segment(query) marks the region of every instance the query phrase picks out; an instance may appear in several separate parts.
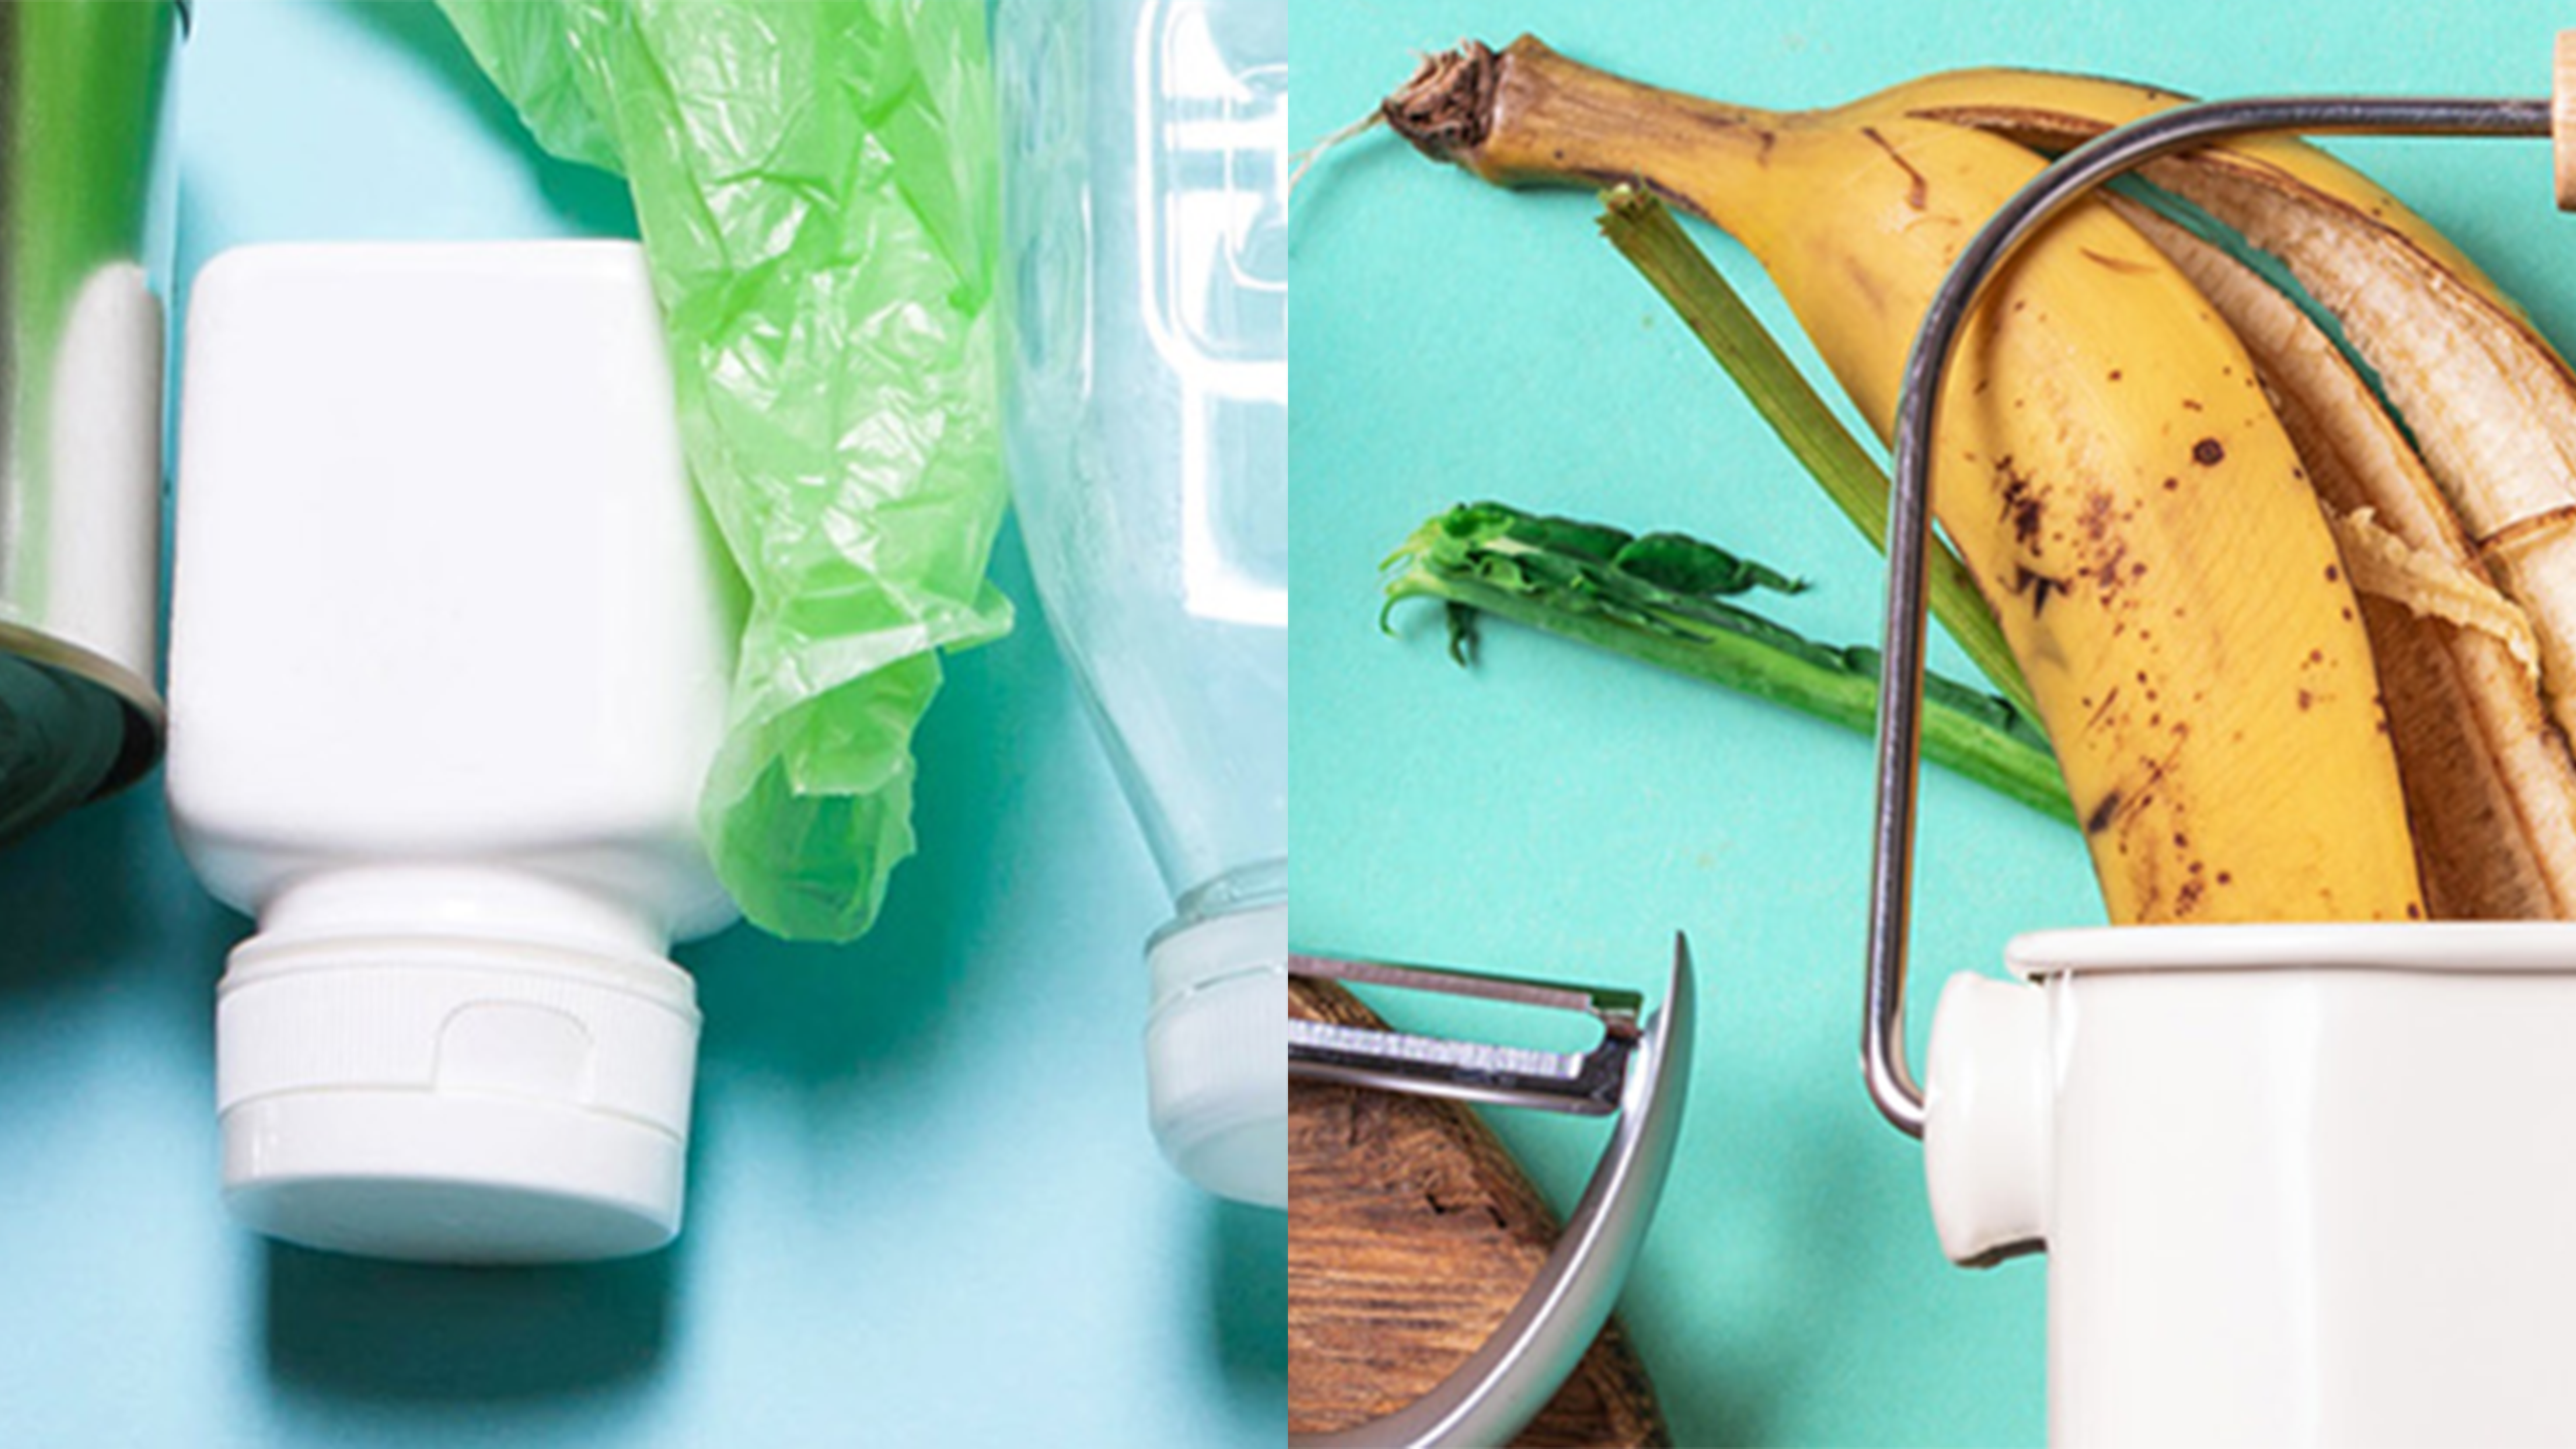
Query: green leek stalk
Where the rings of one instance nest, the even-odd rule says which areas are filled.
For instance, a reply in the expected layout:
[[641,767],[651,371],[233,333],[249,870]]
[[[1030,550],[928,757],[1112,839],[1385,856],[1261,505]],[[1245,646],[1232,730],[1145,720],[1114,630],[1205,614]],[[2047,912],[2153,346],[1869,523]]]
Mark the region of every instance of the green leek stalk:
[[[1466,663],[1478,614],[1488,614],[1793,707],[1866,735],[1875,727],[1878,651],[1824,646],[1723,599],[1755,589],[1794,593],[1797,582],[1702,541],[1675,534],[1630,535],[1615,528],[1528,513],[1495,502],[1458,506],[1425,522],[1384,562],[1390,576],[1380,625],[1405,600],[1437,599],[1447,606],[1452,656]],[[2068,824],[2075,820],[2056,762],[2032,715],[2007,700],[1934,675],[1926,677],[1923,746],[1925,757]]]

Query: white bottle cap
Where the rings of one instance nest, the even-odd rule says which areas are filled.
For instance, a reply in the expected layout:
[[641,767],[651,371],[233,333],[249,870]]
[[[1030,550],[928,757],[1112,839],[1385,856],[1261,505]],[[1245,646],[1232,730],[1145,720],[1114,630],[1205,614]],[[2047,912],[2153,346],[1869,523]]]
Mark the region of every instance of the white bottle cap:
[[671,962],[466,935],[421,934],[290,941],[255,937],[236,948],[218,993],[216,1066],[226,1204],[237,1219],[271,1236],[314,1248],[398,1259],[455,1263],[563,1262],[628,1256],[664,1246],[679,1231],[698,1021],[691,980]]
[[1164,1154],[1197,1184],[1226,1198],[1279,1209],[1287,1205],[1287,907],[1280,903],[1177,924],[1158,935],[1147,949],[1155,996],[1146,1036],[1150,1102],[1154,1129]]

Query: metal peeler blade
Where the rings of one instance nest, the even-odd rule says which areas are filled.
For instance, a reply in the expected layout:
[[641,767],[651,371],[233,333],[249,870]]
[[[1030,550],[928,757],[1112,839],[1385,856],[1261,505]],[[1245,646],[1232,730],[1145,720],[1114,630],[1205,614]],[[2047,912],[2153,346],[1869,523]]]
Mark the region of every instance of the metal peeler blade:
[[1637,993],[1440,970],[1292,956],[1291,973],[1590,1013],[1604,1023],[1604,1039],[1588,1053],[1558,1053],[1291,1020],[1290,1076],[1472,1101],[1618,1118],[1607,1146],[1553,1251],[1492,1336],[1421,1399],[1378,1419],[1333,1434],[1291,1436],[1292,1449],[1360,1449],[1360,1445],[1428,1449],[1501,1443],[1524,1427],[1554,1395],[1606,1322],[1660,1197],[1676,1144],[1688,1086],[1695,1021],[1693,967],[1687,940],[1679,934],[1663,1009],[1641,1019]]

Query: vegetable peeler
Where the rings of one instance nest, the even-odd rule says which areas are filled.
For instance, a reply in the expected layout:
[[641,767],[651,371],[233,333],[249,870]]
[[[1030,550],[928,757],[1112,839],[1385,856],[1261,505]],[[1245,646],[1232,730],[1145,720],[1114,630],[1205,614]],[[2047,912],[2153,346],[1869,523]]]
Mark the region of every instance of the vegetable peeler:
[[1399,1445],[1411,1449],[1503,1442],[1529,1422],[1556,1392],[1607,1319],[1658,1202],[1678,1136],[1690,1072],[1694,1011],[1693,970],[1687,941],[1679,936],[1662,1010],[1647,1014],[1640,994],[1618,989],[1522,980],[1464,971],[1292,955],[1290,974],[1585,1014],[1601,1022],[1602,1038],[1587,1052],[1558,1052],[1293,1019],[1289,1022],[1290,1077],[1485,1104],[1618,1119],[1608,1143],[1549,1258],[1493,1335],[1427,1394],[1389,1415],[1335,1434],[1291,1436],[1296,1449]]

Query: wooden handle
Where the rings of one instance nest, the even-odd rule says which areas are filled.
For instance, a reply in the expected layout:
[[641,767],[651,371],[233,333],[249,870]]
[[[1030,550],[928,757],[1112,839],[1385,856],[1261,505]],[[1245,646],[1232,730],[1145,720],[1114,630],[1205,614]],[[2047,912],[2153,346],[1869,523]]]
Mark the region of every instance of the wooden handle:
[[[1521,1295],[1554,1244],[1558,1225],[1535,1189],[1476,1113],[1457,1104],[1347,1087],[1292,1082],[1290,1115],[1289,1414],[1292,1433],[1330,1433],[1376,1418],[1421,1396],[1486,1339]],[[1671,1442],[1645,1370],[1613,1318],[1554,1400],[1517,1441],[1522,1446],[1654,1446]],[[1291,1009],[1298,1016],[1357,1026],[1381,1025],[1363,1004],[1330,983],[1293,978]]]
[[2552,133],[2557,204],[2563,210],[2576,211],[2576,31],[2561,31],[2555,40],[2552,103]]

